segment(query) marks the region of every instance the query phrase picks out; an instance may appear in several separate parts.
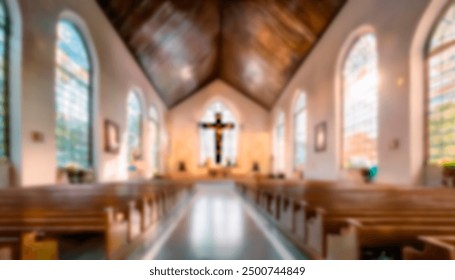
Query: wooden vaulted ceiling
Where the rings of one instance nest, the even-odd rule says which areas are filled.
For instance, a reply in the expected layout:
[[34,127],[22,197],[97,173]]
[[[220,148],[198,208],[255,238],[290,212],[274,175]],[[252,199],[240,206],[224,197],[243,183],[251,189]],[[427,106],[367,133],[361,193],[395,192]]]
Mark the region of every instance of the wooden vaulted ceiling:
[[125,42],[166,104],[171,108],[215,79],[220,78],[264,107],[271,108],[278,98],[297,69],[347,0],[97,0],[102,9]]

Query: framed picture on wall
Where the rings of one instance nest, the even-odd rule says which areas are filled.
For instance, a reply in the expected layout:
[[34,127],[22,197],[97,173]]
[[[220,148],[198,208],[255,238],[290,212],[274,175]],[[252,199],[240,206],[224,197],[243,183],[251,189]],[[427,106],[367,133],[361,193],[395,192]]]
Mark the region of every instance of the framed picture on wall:
[[109,120],[105,120],[104,127],[105,150],[108,153],[116,154],[119,152],[120,146],[120,135],[119,126],[115,123],[114,122]]
[[318,152],[322,152],[326,151],[327,147],[327,126],[326,122],[325,122],[318,124],[315,128],[315,151]]

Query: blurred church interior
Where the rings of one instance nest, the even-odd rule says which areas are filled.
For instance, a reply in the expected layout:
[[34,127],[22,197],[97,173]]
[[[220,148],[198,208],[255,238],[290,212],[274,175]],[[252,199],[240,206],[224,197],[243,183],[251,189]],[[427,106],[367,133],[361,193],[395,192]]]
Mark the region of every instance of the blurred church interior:
[[449,0],[139,0],[0,0],[0,259],[304,259],[455,259],[455,1]]

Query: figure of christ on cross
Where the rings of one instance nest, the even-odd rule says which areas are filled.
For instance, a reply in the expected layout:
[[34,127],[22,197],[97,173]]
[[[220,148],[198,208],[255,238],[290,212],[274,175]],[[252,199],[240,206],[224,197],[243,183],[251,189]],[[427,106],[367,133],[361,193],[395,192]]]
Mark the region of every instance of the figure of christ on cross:
[[216,113],[215,118],[216,116],[216,120],[215,123],[202,123],[201,122],[200,127],[206,129],[214,129],[215,133],[215,160],[216,164],[221,164],[222,156],[223,133],[224,130],[230,129],[234,129],[235,125],[232,123],[223,123],[222,120],[222,114],[220,113]]

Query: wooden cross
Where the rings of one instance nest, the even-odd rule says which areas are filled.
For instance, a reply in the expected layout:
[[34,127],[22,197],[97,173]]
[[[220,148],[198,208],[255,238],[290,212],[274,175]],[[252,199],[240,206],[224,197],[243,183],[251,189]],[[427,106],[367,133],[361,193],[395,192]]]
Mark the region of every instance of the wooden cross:
[[236,124],[230,123],[223,123],[222,120],[222,114],[220,113],[216,113],[216,116],[215,114],[216,119],[215,123],[200,123],[200,127],[206,129],[214,129],[215,133],[215,161],[217,164],[221,164],[222,154],[222,153],[223,131],[229,129],[234,129],[235,125]]

